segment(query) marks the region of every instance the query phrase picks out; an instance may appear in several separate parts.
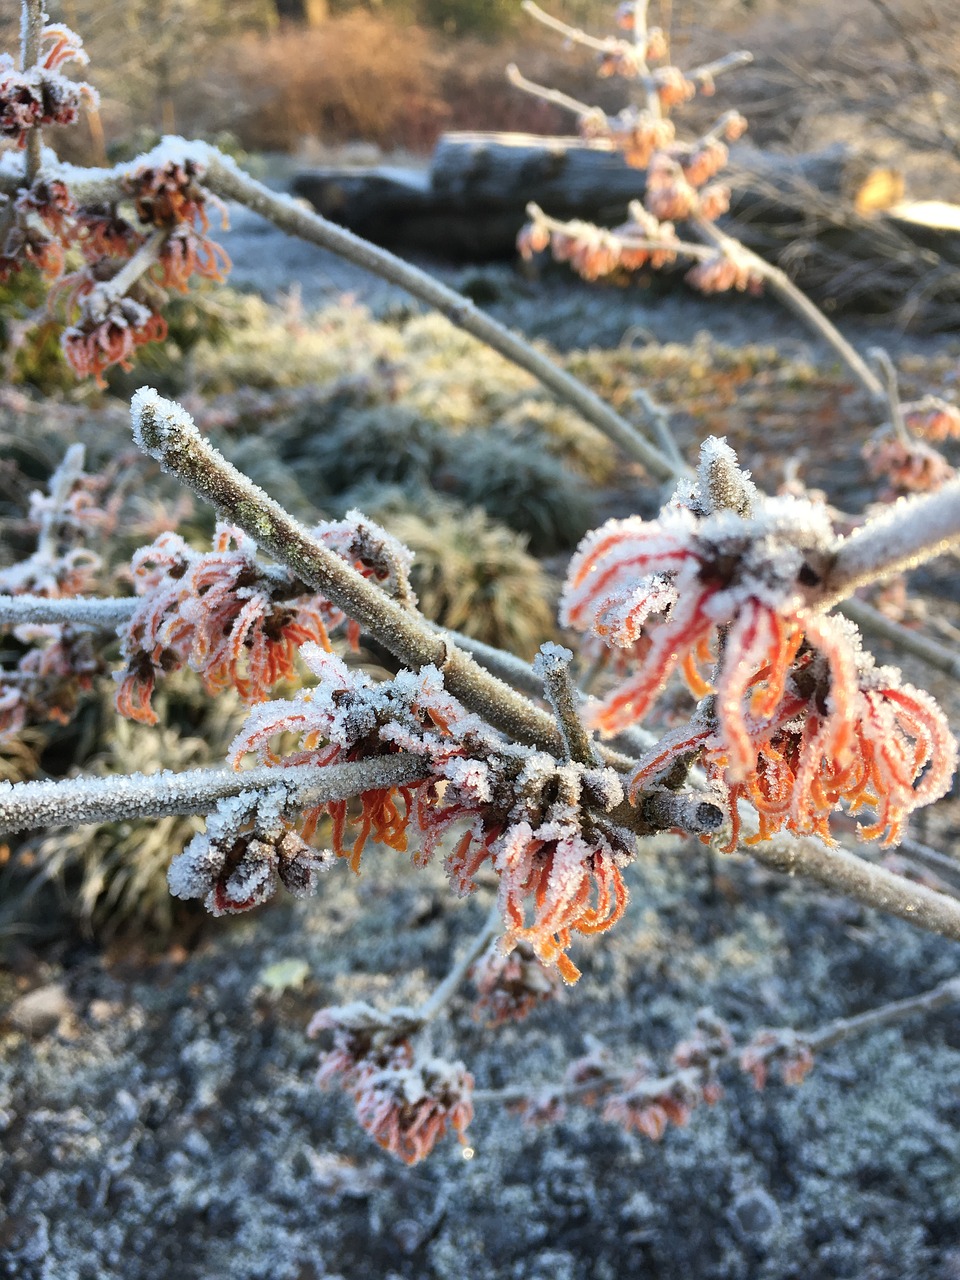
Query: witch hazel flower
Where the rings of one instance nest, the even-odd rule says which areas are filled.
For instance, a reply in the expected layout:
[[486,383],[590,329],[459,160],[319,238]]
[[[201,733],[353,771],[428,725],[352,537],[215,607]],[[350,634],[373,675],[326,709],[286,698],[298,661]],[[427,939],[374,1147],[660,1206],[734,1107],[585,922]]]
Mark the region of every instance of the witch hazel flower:
[[909,431],[927,440],[939,441],[960,438],[960,407],[947,402],[937,396],[929,395],[918,401],[902,405],[905,424]]
[[27,136],[31,129],[49,125],[67,125],[77,122],[83,101],[95,106],[100,102],[96,92],[89,84],[68,80],[59,69],[71,61],[86,66],[88,59],[79,36],[64,25],[46,25],[41,32],[41,46],[37,64],[19,71],[10,54],[0,54],[0,136],[11,141],[19,148],[25,147]]
[[[610,927],[622,916],[628,898],[620,870],[635,854],[635,836],[609,817],[625,797],[616,771],[597,765],[558,761],[546,753],[506,741],[444,690],[441,672],[432,665],[377,685],[316,645],[303,645],[300,655],[320,682],[289,701],[274,701],[255,708],[230,749],[235,766],[250,751],[268,766],[327,765],[408,751],[423,758],[424,778],[404,786],[373,787],[362,793],[350,844],[347,837],[348,801],[333,800],[303,813],[302,835],[309,841],[323,813],[331,817],[333,849],[357,870],[368,837],[403,852],[410,828],[420,836],[414,863],[423,865],[456,826],[464,831],[444,863],[453,888],[462,896],[475,890],[478,871],[488,865],[498,877],[500,909],[507,929],[500,945],[505,953],[524,943],[542,965],[554,967],[565,981],[574,982],[580,973],[566,954],[575,933],[592,935]],[[273,745],[280,734],[293,732],[300,748],[280,758]]]
[[[861,453],[871,477],[887,481],[889,487],[883,496],[891,499],[906,493],[934,492],[956,477],[956,471],[942,454],[924,440],[899,434],[888,425],[873,433],[862,446]],[[930,415],[933,420],[940,415]]]
[[168,871],[168,883],[173,897],[203,900],[208,911],[215,916],[240,913],[256,907],[274,896],[279,882],[295,897],[313,896],[317,887],[317,876],[332,864],[332,855],[315,852],[298,835],[284,816],[285,793],[247,791],[221,801],[207,818],[205,832],[194,837],[180,855],[175,856]]
[[814,1066],[814,1056],[811,1046],[802,1034],[790,1028],[760,1029],[738,1055],[741,1070],[752,1077],[755,1089],[761,1090],[765,1087],[771,1068],[776,1067],[784,1083],[788,1085],[799,1085]]
[[461,1062],[451,1062],[424,1054],[410,1040],[423,1024],[416,1011],[401,1006],[383,1013],[362,1002],[320,1010],[309,1023],[307,1034],[312,1037],[331,1031],[334,1046],[321,1055],[316,1081],[321,1089],[339,1085],[352,1096],[358,1121],[383,1149],[410,1166],[425,1158],[448,1129],[452,1129],[460,1142],[465,1142],[465,1132],[473,1117],[473,1079]]
[[793,497],[761,499],[724,443],[706,441],[696,482],[679,490],[658,521],[614,520],[586,538],[571,562],[560,620],[640,656],[632,676],[592,712],[595,725],[610,735],[641,719],[678,667],[701,702],[691,722],[668,733],[640,764],[629,789],[635,803],[650,788],[674,787],[701,757],[710,780],[727,791],[733,830],[728,849],[735,847],[739,832],[738,799],[750,799],[759,811],[761,839],[783,828],[829,838],[828,815],[845,802],[853,812],[872,806],[877,820],[861,828],[861,836],[896,843],[909,813],[946,793],[956,764],[957,748],[942,713],[930,697],[904,683],[892,668],[875,668],[851,622],[821,614],[808,602],[837,545],[824,508]]
[[143,599],[121,631],[121,651],[127,666],[118,678],[117,709],[123,715],[144,724],[158,723],[150,702],[157,677],[188,665],[200,673],[209,692],[234,687],[245,701],[261,701],[276,683],[294,677],[297,646],[311,639],[328,645],[327,630],[344,617],[326,601],[297,584],[287,570],[264,566],[256,558],[256,543],[231,525],[218,524],[211,553],[196,552],[178,534],[166,533],[135,554],[132,564],[134,586]]
[[528,943],[520,942],[506,955],[498,942],[493,942],[475,963],[470,975],[478,993],[474,1016],[492,1027],[524,1019],[539,1006],[556,998],[562,990],[556,971],[541,964]]

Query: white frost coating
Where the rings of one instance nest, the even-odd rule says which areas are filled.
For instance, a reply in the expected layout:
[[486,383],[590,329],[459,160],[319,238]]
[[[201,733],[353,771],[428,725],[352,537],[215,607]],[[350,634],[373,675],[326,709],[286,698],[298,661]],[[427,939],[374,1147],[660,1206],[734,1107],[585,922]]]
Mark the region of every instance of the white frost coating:
[[99,630],[112,630],[128,621],[137,607],[137,601],[133,599],[77,597],[57,599],[31,595],[0,595],[0,625],[32,625],[67,624],[75,628]]
[[91,823],[209,812],[221,800],[245,790],[283,791],[290,811],[356,795],[373,786],[401,785],[423,775],[423,761],[405,753],[381,759],[335,764],[321,768],[311,765],[283,769],[261,768],[242,773],[213,769],[77,779],[52,782],[0,783],[0,833],[49,826],[77,826]]
[[190,162],[204,172],[214,159],[226,168],[236,168],[232,160],[207,143],[199,140],[189,140],[173,135],[165,135],[154,148],[137,156],[132,160],[122,162],[112,167],[92,168],[77,166],[65,161],[60,161],[52,151],[44,153],[44,167],[50,176],[64,181],[71,189],[96,184],[114,184],[143,168],[163,166]]
[[559,668],[564,669],[572,662],[574,656],[571,650],[549,641],[542,644],[537,655],[533,661],[533,670],[541,679],[545,679]]
[[[131,419],[135,443],[145,453],[161,461],[163,446],[172,438],[183,436],[200,438],[200,433],[191,415],[176,402],[163,397],[153,388],[144,386],[135,392],[131,401]],[[149,431],[157,436],[159,444],[151,444],[146,441],[143,434],[146,421]]]
[[917,499],[900,499],[880,518],[873,520],[841,542],[826,587],[827,595],[824,605],[828,606],[852,594],[858,586],[907,569],[956,547],[960,542],[960,481],[945,486],[935,494]]
[[723,437],[710,436],[701,445],[697,474],[696,495],[703,510],[707,513],[731,510],[743,515],[749,514],[760,494],[750,479],[750,472],[740,468],[736,454]]

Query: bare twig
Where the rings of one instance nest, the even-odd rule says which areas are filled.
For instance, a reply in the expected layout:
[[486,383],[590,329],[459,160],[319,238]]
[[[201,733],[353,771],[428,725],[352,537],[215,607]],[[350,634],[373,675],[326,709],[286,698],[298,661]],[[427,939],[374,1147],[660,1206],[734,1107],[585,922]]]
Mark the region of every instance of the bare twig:
[[805,1042],[813,1051],[821,1051],[845,1040],[883,1026],[893,1024],[911,1016],[935,1011],[960,1001],[960,978],[954,977],[927,991],[914,996],[895,1001],[847,1018],[839,1018],[803,1036]]
[[663,454],[600,398],[521,337],[488,316],[467,299],[416,268],[270,190],[243,173],[226,158],[211,150],[204,184],[223,198],[233,199],[268,219],[279,229],[331,251],[411,293],[444,315],[447,319],[537,378],[553,395],[576,410],[632,458],[642,463],[657,479],[672,479],[675,468]]
[[533,666],[533,670],[542,680],[544,693],[554,711],[566,748],[566,758],[582,763],[595,763],[598,758],[595,746],[580,717],[577,692],[570,676],[570,664],[573,659],[573,652],[550,642],[543,644]]
[[[590,105],[552,88],[541,85],[524,77],[515,64],[511,63],[506,67],[506,77],[509,83],[529,95],[571,112],[579,116],[585,115],[591,111]],[[606,150],[607,146],[602,147]]]
[[863,600],[854,597],[842,601],[839,607],[840,611],[856,623],[860,630],[890,642],[899,649],[916,657],[931,667],[944,672],[956,679],[960,679],[960,654],[926,635],[912,630],[890,619]]
[[[821,1052],[847,1040],[885,1026],[893,1025],[910,1017],[933,1012],[960,1002],[960,977],[953,977],[918,995],[885,1004],[851,1017],[835,1019],[809,1032],[789,1033],[793,1039],[813,1052]],[[559,1082],[537,1087],[512,1086],[504,1088],[474,1090],[474,1102],[494,1102],[507,1105],[521,1104],[540,1094],[558,1102],[575,1102],[605,1096],[624,1085],[636,1072],[635,1067],[617,1068],[612,1064],[582,1083]],[[642,1079],[631,1085],[631,1097],[654,1100],[667,1094],[686,1079],[695,1085],[701,1073],[695,1068],[681,1068],[658,1078]],[[734,1066],[739,1063],[746,1046],[736,1044],[712,1059],[712,1069]]]
[[[521,7],[523,11],[549,29],[554,31],[568,41],[601,53],[615,50],[622,47],[629,47],[626,41],[614,36],[602,37],[595,37],[557,18],[543,10],[532,0],[523,0]],[[646,10],[646,0],[643,0],[642,9]]]
[[[182,160],[191,159],[202,173],[203,186],[222,199],[233,200],[265,218],[283,232],[330,251],[398,287],[432,307],[454,324],[532,375],[561,402],[569,405],[622,449],[630,457],[642,463],[658,479],[673,479],[674,467],[663,454],[605,402],[530,343],[477,308],[469,299],[444,285],[425,272],[306,209],[289,197],[277,194],[239,169],[233,161],[208,144],[183,141]],[[129,164],[109,169],[84,169],[61,163],[49,166],[51,174],[66,182],[78,204],[116,203],[130,197],[124,181],[134,170]],[[171,139],[165,139],[162,149],[137,158],[136,169],[150,165],[155,153],[167,164],[171,158]],[[16,172],[8,170],[0,174],[0,191],[11,195],[19,186]]]
[[0,595],[0,624],[13,626],[61,624],[86,630],[112,630],[128,621],[140,602],[132,598],[102,598],[80,597],[50,598],[24,594],[16,596]]
[[743,851],[763,865],[791,876],[802,876],[859,902],[905,920],[926,931],[960,941],[960,902],[926,887],[909,881],[838,846],[829,847],[814,837],[777,834]]
[[495,901],[491,907],[484,925],[430,996],[416,1011],[422,1026],[434,1020],[455,995],[475,962],[488,946],[503,930],[503,923],[498,905]]
[[875,401],[885,403],[888,398],[884,386],[855,349],[831,323],[817,306],[793,283],[785,273],[706,220],[696,216],[690,223],[705,242],[735,256],[754,269],[790,309],[833,348]]
[[954,481],[932,495],[897,502],[884,514],[857,530],[841,543],[830,568],[817,592],[816,603],[820,608],[829,608],[849,596],[860,587],[901,572],[960,546],[960,481]]
[[0,783],[0,833],[51,826],[76,826],[102,822],[208,813],[223,799],[251,790],[285,793],[284,807],[291,813],[329,801],[348,798],[373,787],[404,786],[426,775],[423,759],[408,752],[388,756],[321,767],[306,765],[281,769],[264,767],[242,772],[209,769],[35,782]]
[[889,354],[883,347],[871,347],[867,353],[869,357],[880,370],[885,384],[892,425],[898,439],[907,444],[912,442],[910,434],[907,429],[900,397],[897,372]]
[[[43,0],[24,0],[21,9],[21,71],[26,72],[38,62],[40,53],[42,33],[46,17],[43,6]],[[40,171],[42,154],[42,129],[38,126],[28,129],[26,141],[25,174],[27,187],[32,186]]]

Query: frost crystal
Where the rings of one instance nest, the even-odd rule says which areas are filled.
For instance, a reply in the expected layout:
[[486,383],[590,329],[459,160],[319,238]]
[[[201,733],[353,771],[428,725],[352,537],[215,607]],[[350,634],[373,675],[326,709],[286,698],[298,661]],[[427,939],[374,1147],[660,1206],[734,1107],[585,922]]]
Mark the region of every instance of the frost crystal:
[[[738,798],[749,798],[759,812],[761,839],[783,828],[829,838],[828,815],[844,801],[855,811],[868,804],[876,810],[877,820],[861,829],[861,836],[895,842],[910,811],[945,794],[956,763],[957,747],[941,711],[929,697],[901,682],[897,671],[875,672],[854,625],[841,618],[824,616],[806,603],[838,545],[823,507],[791,496],[761,500],[725,445],[712,440],[705,447],[696,485],[677,496],[658,521],[614,520],[586,538],[572,561],[562,603],[562,620],[632,654],[636,670],[595,712],[596,723],[604,733],[614,733],[642,717],[677,666],[702,703],[691,725],[671,732],[643,761],[632,782],[631,797],[661,785],[702,755],[709,779],[727,790],[733,830],[729,850],[739,838]],[[702,663],[714,663],[709,681],[701,672]],[[750,511],[715,510],[719,502]]]

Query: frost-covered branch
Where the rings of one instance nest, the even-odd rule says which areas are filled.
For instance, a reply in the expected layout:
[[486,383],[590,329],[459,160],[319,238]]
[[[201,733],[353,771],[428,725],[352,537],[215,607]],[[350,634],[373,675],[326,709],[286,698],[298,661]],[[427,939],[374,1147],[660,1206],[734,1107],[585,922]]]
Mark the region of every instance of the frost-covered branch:
[[802,1036],[812,1050],[818,1052],[832,1047],[845,1040],[874,1030],[883,1026],[892,1025],[909,1017],[936,1011],[960,1003],[960,977],[955,976],[922,993],[882,1005],[857,1015],[836,1019]]
[[416,1011],[422,1027],[436,1018],[455,996],[472,967],[488,946],[502,931],[502,920],[498,905],[493,903],[483,926],[456,961],[449,972],[433,991],[431,995]]
[[409,753],[400,753],[387,757],[318,767],[311,765],[280,770],[263,767],[243,772],[206,769],[145,775],[140,774],[21,783],[0,782],[0,833],[50,826],[70,826],[162,816],[210,813],[220,801],[251,790],[283,794],[283,808],[293,812],[335,800],[345,799],[372,788],[402,786],[424,776],[423,758]]
[[473,303],[425,273],[274,192],[242,172],[224,156],[211,153],[204,181],[218,196],[234,200],[271,221],[279,229],[328,250],[402,288],[442,313],[447,319],[537,378],[553,395],[576,410],[632,458],[639,461],[659,479],[672,479],[676,472],[672,462],[598,396],[523,339],[478,309]]
[[960,941],[960,901],[897,875],[852,853],[838,845],[829,846],[814,837],[777,834],[751,845],[744,851],[762,865],[792,877],[801,876],[837,893],[904,920],[926,931]]
[[913,499],[901,499],[885,513],[854,532],[840,546],[818,594],[817,603],[824,608],[837,604],[860,587],[904,571],[960,546],[960,481],[955,481],[933,494]]
[[553,643],[544,643],[533,665],[534,672],[542,679],[544,693],[554,712],[565,743],[567,759],[583,763],[595,763],[598,757],[593,743],[582,722],[578,706],[578,696],[570,675],[570,664],[574,657],[571,651]]
[[[764,1086],[770,1065],[779,1065],[785,1083],[798,1084],[814,1065],[813,1056],[851,1038],[960,1003],[960,978],[953,977],[920,994],[884,1004],[850,1017],[838,1018],[808,1032],[782,1028],[761,1029],[748,1043],[737,1044],[722,1023],[708,1009],[697,1015],[698,1026],[691,1037],[676,1047],[673,1071],[657,1075],[646,1058],[629,1067],[617,1067],[602,1049],[596,1049],[587,1057],[572,1063],[564,1080],[533,1088],[523,1085],[474,1090],[474,1101],[513,1106],[526,1104],[525,1113],[533,1120],[557,1118],[557,1107],[564,1103],[593,1103],[623,1090],[621,1105],[605,1108],[604,1117],[655,1138],[661,1137],[667,1120],[681,1124],[698,1102],[716,1103],[721,1094],[716,1079],[717,1071],[735,1066],[752,1076],[757,1087]],[[639,1122],[644,1108],[666,1107],[665,1116],[648,1115],[652,1127]]]
[[103,598],[81,597],[50,598],[26,594],[17,596],[0,595],[0,625],[10,626],[64,624],[79,629],[102,630],[109,631],[128,621],[138,606],[138,601],[131,598]]
[[[45,20],[43,0],[22,0],[21,11],[21,71],[26,74],[38,63]],[[25,170],[28,186],[35,180],[40,170],[42,151],[42,131],[38,124],[28,132],[26,142]]]
[[752,268],[771,288],[794,314],[830,345],[877,403],[887,403],[887,392],[885,386],[857,351],[814,303],[793,282],[782,270],[767,261],[705,219],[696,217],[691,224],[696,233],[707,243],[713,245],[723,253],[732,255]]
[[384,644],[403,664],[417,670],[432,663],[443,671],[448,690],[494,725],[521,742],[535,742],[560,755],[564,749],[561,735],[551,717],[478,665],[471,657],[442,639],[421,617],[391,599],[315,538],[274,501],[233,467],[204,439],[185,410],[150,389],[141,389],[133,398],[132,413],[135,438],[140,447],[279,560],[293,570],[301,580],[323,594]]
[[544,86],[530,80],[522,74],[516,64],[510,63],[505,70],[508,83],[529,95],[580,116],[586,115],[591,109],[590,105],[562,92],[548,86]]

